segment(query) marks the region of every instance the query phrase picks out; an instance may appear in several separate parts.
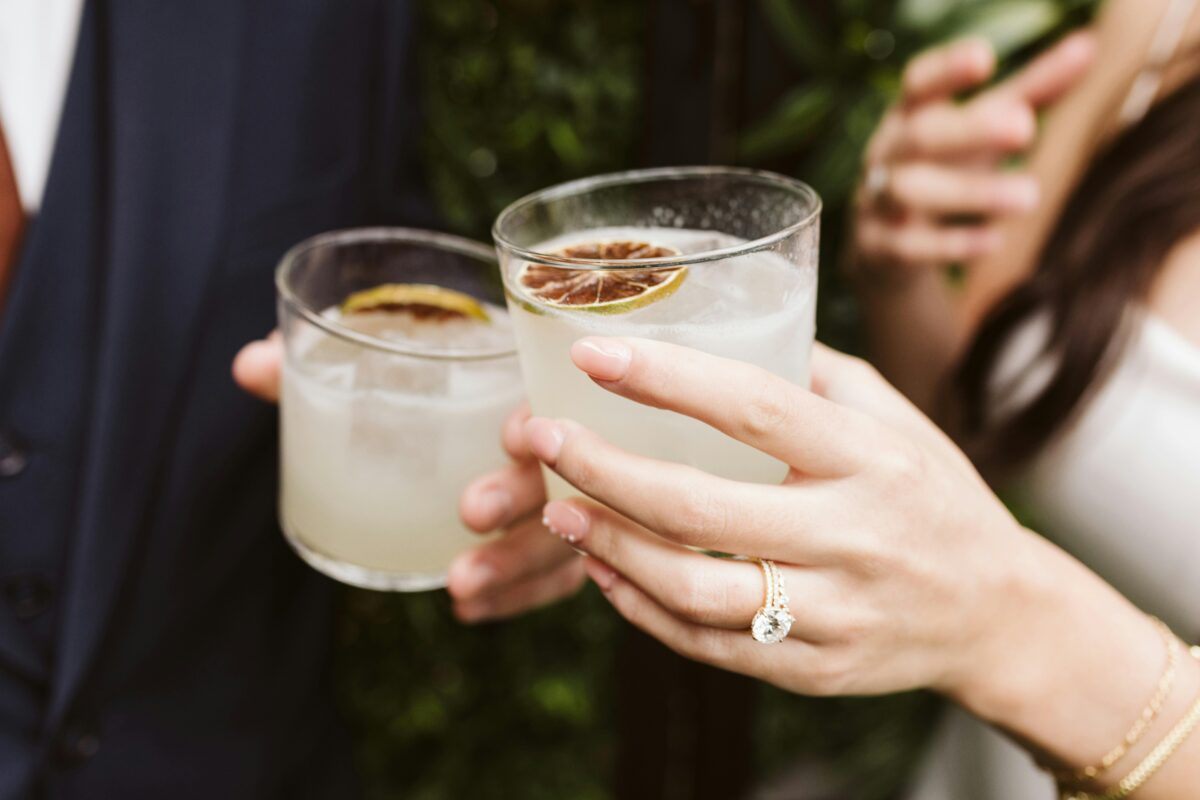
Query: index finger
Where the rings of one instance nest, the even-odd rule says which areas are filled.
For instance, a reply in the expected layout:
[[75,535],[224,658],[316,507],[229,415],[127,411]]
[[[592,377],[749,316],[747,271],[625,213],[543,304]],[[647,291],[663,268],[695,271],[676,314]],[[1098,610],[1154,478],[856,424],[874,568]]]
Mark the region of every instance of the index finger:
[[903,71],[903,102],[908,105],[915,105],[931,99],[948,98],[959,92],[978,86],[990,78],[996,69],[996,58],[994,50],[987,40],[977,37],[964,39],[930,50],[915,57]]
[[676,345],[646,339],[588,337],[575,343],[570,351],[574,363],[607,390],[649,406],[671,410],[690,416],[807,474],[834,478],[856,472],[878,439],[874,422],[864,415],[843,408],[759,367]]
[[817,485],[801,487],[748,483],[723,478],[684,464],[658,460],[624,451],[573,421],[533,417],[527,425],[538,458],[579,491],[658,536],[689,547],[754,556],[771,554],[790,563],[807,564],[830,557],[847,537],[835,535],[829,526],[820,523],[842,506],[844,495],[836,490]]

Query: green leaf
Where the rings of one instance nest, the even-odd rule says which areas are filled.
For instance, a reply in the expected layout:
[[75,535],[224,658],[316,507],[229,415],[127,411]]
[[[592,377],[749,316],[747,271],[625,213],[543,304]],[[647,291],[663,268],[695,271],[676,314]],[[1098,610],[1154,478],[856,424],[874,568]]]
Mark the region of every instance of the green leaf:
[[1052,0],[1002,0],[968,10],[955,20],[955,24],[948,30],[948,38],[958,38],[966,36],[981,36],[990,41],[1001,60],[1048,34],[1063,20],[1064,11],[1060,5]]
[[949,18],[952,13],[964,5],[960,0],[900,0],[897,6],[897,20],[906,27],[917,29],[930,29],[942,23]]
[[798,63],[818,72],[832,57],[827,44],[828,39],[812,16],[807,4],[788,0],[760,0],[760,9],[769,27]]
[[834,93],[830,86],[820,85],[795,89],[786,96],[772,113],[748,130],[743,136],[739,144],[739,155],[742,160],[751,163],[763,160],[801,146],[813,137],[829,115],[834,103]]
[[586,153],[583,145],[570,122],[566,120],[556,120],[547,130],[549,142],[556,155],[565,163],[572,166],[580,164],[586,159]]

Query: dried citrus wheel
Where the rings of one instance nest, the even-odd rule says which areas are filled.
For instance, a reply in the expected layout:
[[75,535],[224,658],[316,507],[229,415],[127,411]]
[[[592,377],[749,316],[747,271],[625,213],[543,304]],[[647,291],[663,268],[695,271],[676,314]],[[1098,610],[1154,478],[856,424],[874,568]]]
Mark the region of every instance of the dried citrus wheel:
[[[517,279],[528,296],[543,305],[602,313],[625,313],[666,297],[675,291],[686,277],[687,267],[632,269],[573,269],[526,263]],[[666,257],[680,255],[676,249],[640,242],[618,241],[614,242],[592,242],[573,245],[557,251],[557,255],[570,258],[614,261]]]
[[346,315],[374,312],[407,312],[420,319],[446,319],[460,317],[467,317],[486,322],[490,321],[488,314],[477,300],[467,294],[435,285],[421,284],[385,284],[373,288],[356,292],[347,297],[341,305],[341,312]]

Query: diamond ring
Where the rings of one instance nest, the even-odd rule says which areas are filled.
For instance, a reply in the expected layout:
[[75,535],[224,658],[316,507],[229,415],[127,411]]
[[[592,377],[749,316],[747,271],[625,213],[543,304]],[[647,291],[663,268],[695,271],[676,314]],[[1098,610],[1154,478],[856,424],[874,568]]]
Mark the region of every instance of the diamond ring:
[[758,643],[773,644],[783,641],[787,636],[795,619],[790,612],[787,605],[789,600],[785,593],[783,576],[777,565],[773,561],[766,559],[758,559],[765,578],[765,603],[756,613],[751,624],[751,634]]

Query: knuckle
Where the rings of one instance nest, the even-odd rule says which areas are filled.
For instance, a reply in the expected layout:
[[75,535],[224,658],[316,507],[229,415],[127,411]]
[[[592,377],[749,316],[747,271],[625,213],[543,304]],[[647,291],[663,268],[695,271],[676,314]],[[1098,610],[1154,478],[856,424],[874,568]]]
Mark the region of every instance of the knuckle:
[[718,664],[727,662],[730,658],[731,652],[728,637],[724,635],[725,631],[719,629],[704,627],[681,638],[674,649],[677,653],[689,659]]
[[967,230],[950,230],[940,237],[939,260],[950,262],[959,261],[968,257],[971,253],[973,238],[972,233]]
[[925,107],[913,113],[909,120],[909,138],[911,154],[931,159],[943,159],[953,154],[962,147],[960,141],[964,134],[962,117],[964,112],[943,102],[939,102]]
[[704,570],[692,570],[687,573],[679,586],[672,595],[675,599],[676,611],[685,617],[697,622],[703,622],[711,619],[724,603],[716,584]]
[[877,465],[886,485],[899,489],[909,489],[918,485],[923,481],[927,468],[924,454],[914,445],[901,439],[888,447],[879,449]]
[[[896,559],[895,554],[891,548],[891,542],[879,532],[873,532],[862,534],[861,539],[863,546],[858,553],[852,568],[853,573],[861,579],[872,581],[891,575],[896,571]],[[847,629],[841,628],[839,634],[839,638],[845,638]]]
[[807,672],[808,693],[817,696],[833,696],[849,694],[853,684],[854,670],[844,648],[825,647],[821,649],[813,660]]
[[992,209],[999,205],[1003,199],[1001,189],[992,177],[957,175],[954,179],[954,191],[962,200],[963,205],[981,209]]
[[1036,131],[1036,121],[1030,111],[1021,105],[1013,102],[993,101],[982,104],[977,111],[977,124],[980,137],[1004,147],[1021,147],[1029,143]]
[[668,523],[664,527],[678,539],[686,544],[701,546],[718,542],[724,538],[729,525],[728,512],[725,503],[705,487],[691,487],[687,492],[679,506],[671,511]]
[[879,620],[873,611],[859,607],[844,608],[840,618],[837,622],[837,640],[844,645],[853,646],[865,642],[873,637],[878,627]]
[[743,434],[756,439],[760,439],[772,436],[787,428],[795,412],[795,405],[790,386],[773,376],[763,376],[752,394],[751,400],[744,406],[741,424]]
[[861,357],[848,355],[843,355],[842,368],[847,378],[853,381],[855,385],[864,385],[870,383],[877,383],[884,380],[875,366]]
[[907,206],[914,205],[924,195],[927,184],[922,175],[922,168],[915,165],[894,166],[887,189],[888,199],[894,204],[901,206]]
[[893,250],[902,261],[910,263],[918,263],[931,260],[932,254],[929,241],[920,231],[910,227],[904,227],[897,231],[893,238],[892,245]]

